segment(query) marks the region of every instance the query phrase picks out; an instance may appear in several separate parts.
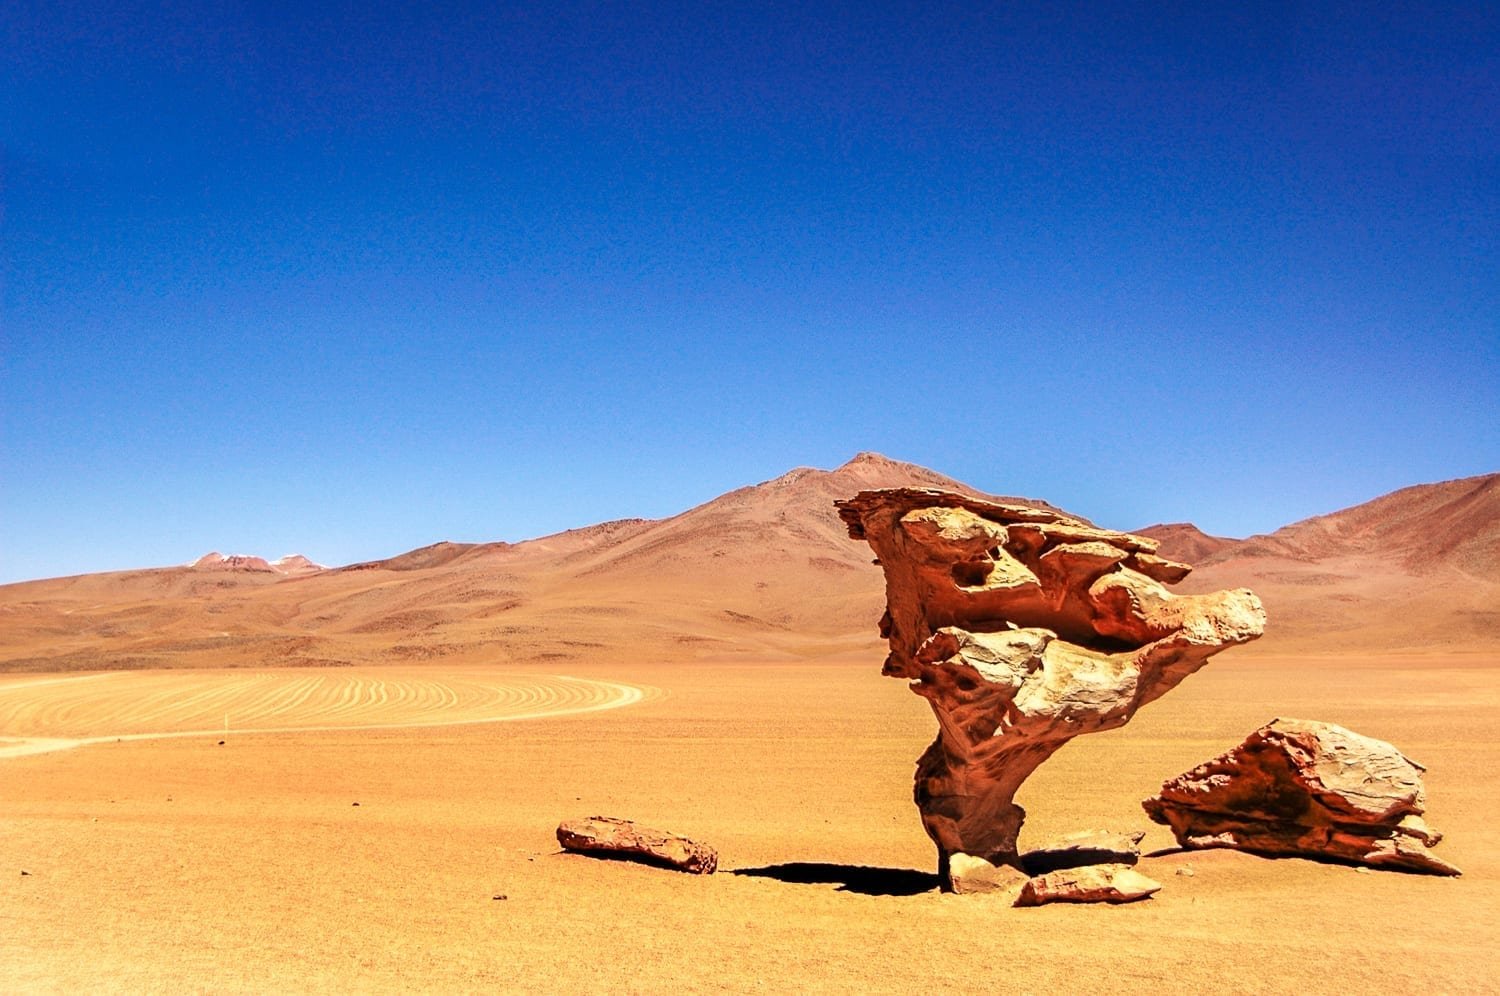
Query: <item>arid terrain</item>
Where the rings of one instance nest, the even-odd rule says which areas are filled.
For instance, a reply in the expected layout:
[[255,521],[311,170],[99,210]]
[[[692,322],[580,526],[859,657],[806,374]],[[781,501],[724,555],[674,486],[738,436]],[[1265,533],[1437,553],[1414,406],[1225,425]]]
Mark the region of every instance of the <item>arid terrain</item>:
[[[1148,830],[1141,869],[1165,887],[1144,903],[1014,909],[990,897],[941,895],[911,792],[912,765],[936,727],[926,703],[880,673],[882,580],[865,544],[850,540],[831,503],[866,488],[913,485],[973,490],[925,469],[865,453],[834,471],[799,469],[664,520],[612,522],[517,544],[439,544],[374,563],[320,570],[300,563],[211,557],[194,565],[0,586],[0,976],[7,991],[801,991],[1500,992],[1494,923],[1500,922],[1500,610],[1500,475],[1420,486],[1244,541],[1207,536],[1188,523],[1135,529],[1199,568],[1179,591],[1248,586],[1263,596],[1271,622],[1262,641],[1224,653],[1121,729],[1072,742],[1021,788],[1026,842],[1089,827]],[[1427,767],[1428,821],[1447,836],[1436,852],[1466,873],[1456,880],[1219,850],[1184,852],[1139,806],[1163,781],[1231,747],[1276,715],[1329,721],[1393,743]],[[703,877],[560,853],[552,832],[561,819],[596,814],[629,817],[706,840],[720,849],[720,873]]]

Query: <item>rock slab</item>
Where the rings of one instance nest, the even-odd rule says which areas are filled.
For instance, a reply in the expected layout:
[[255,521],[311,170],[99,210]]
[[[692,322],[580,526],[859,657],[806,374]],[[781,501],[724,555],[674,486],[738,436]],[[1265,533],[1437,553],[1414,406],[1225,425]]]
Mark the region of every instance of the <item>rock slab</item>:
[[1140,854],[1139,845],[1145,834],[1144,830],[1125,833],[1101,830],[1085,830],[1055,838],[1021,856],[1022,867],[1030,875],[1035,876],[1058,870],[1093,865],[1118,864],[1133,865],[1138,862]]
[[1310,856],[1372,866],[1448,875],[1461,874],[1458,869],[1430,853],[1442,836],[1422,821],[1426,803],[1421,766],[1390,744],[1327,723],[1278,718],[1250,735],[1241,745],[1163,784],[1160,794],[1142,803],[1150,819],[1170,827],[1181,845],[1190,848],[1229,847],[1262,854]]
[[717,852],[710,846],[685,837],[643,826],[628,820],[610,817],[593,816],[588,818],[561,822],[556,831],[557,841],[565,850],[628,859],[697,874],[712,874],[717,868]]
[[1266,616],[1257,597],[1246,589],[1178,597],[1163,586],[1184,578],[1190,567],[1156,556],[1157,543],[1149,538],[1098,528],[1054,510],[1011,504],[924,487],[865,491],[835,504],[853,539],[868,541],[885,573],[888,606],[879,626],[891,649],[882,669],[928,700],[938,722],[938,736],[917,762],[914,794],[924,827],[938,849],[938,873],[945,889],[955,889],[951,858],[959,853],[1019,869],[1017,838],[1026,813],[1012,801],[1019,786],[1038,766],[1075,736],[1117,728],[1201,667],[1214,653],[1261,636]]
[[1124,903],[1146,898],[1163,888],[1160,884],[1125,864],[1100,864],[1060,870],[1031,878],[1025,885],[1015,903],[1019,907],[1038,906],[1053,902],[1091,902]]

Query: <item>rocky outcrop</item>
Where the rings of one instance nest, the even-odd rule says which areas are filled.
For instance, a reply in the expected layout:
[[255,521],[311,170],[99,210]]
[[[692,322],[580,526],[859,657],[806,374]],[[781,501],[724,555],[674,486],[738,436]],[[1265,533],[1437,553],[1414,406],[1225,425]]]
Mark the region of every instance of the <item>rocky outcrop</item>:
[[1333,724],[1279,718],[1251,734],[1240,746],[1163,784],[1160,794],[1142,803],[1151,820],[1170,826],[1180,844],[1190,848],[1229,847],[1271,855],[1299,855],[1454,876],[1460,871],[1429,852],[1442,836],[1424,823],[1425,793],[1421,775],[1425,769],[1388,743],[1360,735]]
[[558,842],[565,850],[624,858],[698,874],[711,874],[717,869],[717,854],[714,848],[691,839],[636,824],[632,821],[610,817],[595,816],[584,819],[565,821],[558,826],[556,833]]
[[1162,885],[1125,864],[1102,864],[1065,869],[1032,878],[1023,887],[1014,905],[1022,907],[1038,906],[1053,902],[1092,902],[1125,903],[1147,898],[1161,889]]
[[1264,629],[1264,613],[1257,597],[1245,589],[1179,598],[1165,589],[1191,568],[1159,557],[1151,539],[1098,528],[1048,509],[1000,503],[932,489],[869,490],[836,504],[852,538],[868,541],[886,572],[887,608],[880,627],[890,646],[883,673],[905,680],[931,704],[939,725],[938,737],[918,761],[915,796],[927,832],[937,845],[939,875],[952,889],[951,856],[959,853],[1019,868],[1016,842],[1025,812],[1012,801],[1017,789],[1036,767],[1074,736],[1120,727],[1143,705],[1163,695],[1223,648],[1255,639]]

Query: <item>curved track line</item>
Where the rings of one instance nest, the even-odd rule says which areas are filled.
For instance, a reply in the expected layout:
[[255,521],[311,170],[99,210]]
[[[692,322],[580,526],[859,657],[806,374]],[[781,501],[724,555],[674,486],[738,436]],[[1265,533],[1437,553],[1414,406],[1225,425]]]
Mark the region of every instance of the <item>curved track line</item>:
[[[228,727],[233,734],[263,734],[388,730],[474,725],[578,715],[625,707],[663,694],[654,687],[560,675],[505,675],[502,682],[462,675],[450,683],[428,679],[396,681],[353,675],[303,675],[284,681],[264,675],[239,675],[212,688],[179,690],[175,711],[168,702],[175,693],[150,687],[135,703],[110,701],[95,704],[95,719],[127,726],[148,722],[199,719],[204,706],[239,714],[253,724],[262,724],[298,705],[309,720],[349,715],[350,723],[306,722],[282,726],[258,725]],[[25,722],[18,709],[27,703],[1,702],[0,721],[0,759],[103,743],[225,735],[225,728],[166,729],[68,737],[5,731],[7,726],[65,721],[88,702],[64,701]],[[388,712],[392,696],[409,712],[409,718],[360,723],[360,712]],[[0,685],[0,700],[8,691],[78,679],[60,679]]]

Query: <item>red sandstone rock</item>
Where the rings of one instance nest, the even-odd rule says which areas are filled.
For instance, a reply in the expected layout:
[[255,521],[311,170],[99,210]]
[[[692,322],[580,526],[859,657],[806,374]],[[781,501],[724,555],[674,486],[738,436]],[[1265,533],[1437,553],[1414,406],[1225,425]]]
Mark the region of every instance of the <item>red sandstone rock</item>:
[[558,826],[556,833],[559,843],[565,850],[621,857],[698,874],[711,874],[717,869],[717,852],[711,847],[684,837],[638,825],[632,821],[609,817],[595,816],[584,819],[565,821]]
[[880,627],[891,648],[882,673],[907,680],[916,693],[928,699],[940,725],[938,737],[918,761],[915,796],[926,830],[937,846],[944,888],[952,888],[951,855],[966,854],[996,865],[1020,866],[1015,844],[1025,813],[1012,799],[1026,777],[1073,736],[1120,727],[1141,707],[1169,691],[1219,650],[1259,637],[1266,621],[1259,600],[1247,590],[1175,597],[1159,582],[1180,579],[1189,568],[1155,556],[1155,540],[1099,528],[1051,510],[998,503],[929,488],[866,491],[836,504],[852,538],[868,541],[885,571],[888,607]]
[[1240,746],[1163,784],[1160,794],[1142,803],[1151,820],[1170,826],[1181,845],[1191,848],[1227,847],[1268,854],[1314,856],[1374,866],[1453,875],[1461,872],[1429,852],[1442,836],[1422,822],[1426,796],[1420,775],[1425,769],[1390,745],[1331,724],[1280,718],[1253,733]]
[[1038,906],[1053,902],[1093,902],[1126,903],[1146,898],[1161,889],[1162,885],[1124,864],[1099,864],[1061,870],[1031,878],[1023,888],[1014,905],[1023,907]]

